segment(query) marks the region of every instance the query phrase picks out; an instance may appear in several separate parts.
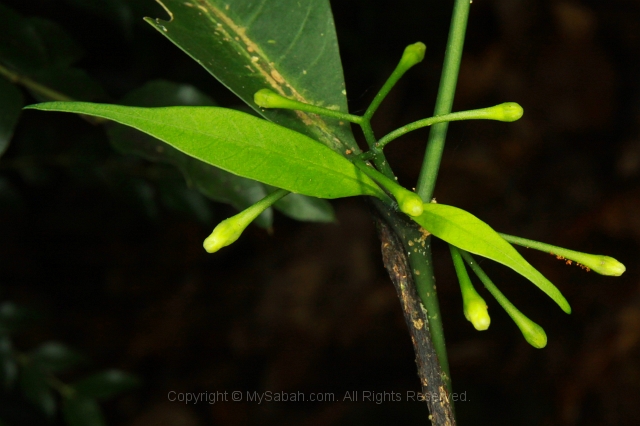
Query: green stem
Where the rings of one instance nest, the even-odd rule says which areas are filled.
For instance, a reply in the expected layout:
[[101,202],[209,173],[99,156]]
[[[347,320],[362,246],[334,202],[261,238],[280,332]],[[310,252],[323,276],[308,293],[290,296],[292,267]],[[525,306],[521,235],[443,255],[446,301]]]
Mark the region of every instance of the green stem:
[[[452,387],[442,320],[436,289],[435,277],[433,269],[433,262],[431,254],[431,237],[425,237],[418,231],[411,231],[406,235],[410,236],[408,240],[402,239],[409,245],[408,250],[409,263],[413,273],[413,276],[417,291],[426,309],[434,347],[443,372],[443,380],[447,386],[447,390],[451,395],[452,391]],[[414,243],[413,247],[409,244]]]
[[506,234],[499,233],[500,236],[510,243],[542,251],[561,258],[576,262],[586,268],[600,274],[610,276],[619,276],[626,271],[626,267],[615,259],[611,257],[603,255],[597,255],[580,252],[540,242]]
[[395,176],[382,151],[377,146],[377,141],[373,132],[369,119],[364,119],[360,125],[370,150],[370,158],[378,170],[390,179],[395,179]]
[[47,87],[29,78],[12,71],[0,64],[0,74],[13,83],[21,85],[34,92],[46,98],[56,101],[73,101],[74,99],[63,94],[53,89]]
[[386,176],[390,178],[394,178],[393,173],[381,150],[376,147],[377,141],[370,123],[371,117],[362,117],[328,109],[286,98],[268,89],[262,89],[254,94],[254,101],[260,108],[273,108],[304,111],[348,121],[357,124],[361,127],[366,141],[370,149],[371,154],[370,158],[378,169]]
[[273,108],[304,111],[347,121],[358,124],[362,123],[363,119],[362,117],[314,105],[293,100],[280,95],[268,89],[262,89],[254,94],[254,102],[259,106],[263,108]]
[[[434,116],[440,116],[451,112],[460,65],[470,5],[470,0],[455,0],[455,1],[442,74],[435,108]],[[423,163],[417,185],[417,192],[426,203],[432,198],[445,141],[448,127],[448,123],[444,122],[434,125],[431,130]]]
[[[431,329],[433,342],[445,379],[448,390],[451,394],[452,388],[440,311],[435,288],[435,278],[433,274],[430,237],[427,237],[422,253],[408,249],[410,263],[418,292],[428,312],[429,325]],[[453,13],[444,65],[435,110],[434,117],[450,113],[460,64],[469,9],[469,0],[456,0]],[[416,191],[424,201],[429,201],[432,197],[434,185],[446,135],[447,123],[439,123],[432,128],[429,141]]]
[[425,308],[431,334],[431,338],[442,370],[442,378],[450,395],[452,390],[451,380],[441,315],[437,297],[434,271],[431,253],[431,237],[427,232],[411,223],[401,220],[394,215],[386,216],[388,222],[401,240],[407,252],[410,267],[417,292]]
[[461,249],[458,249],[461,255],[491,294],[517,325],[524,337],[526,341],[536,348],[540,349],[546,346],[547,342],[547,336],[543,329],[537,324],[531,320],[515,307],[494,284],[469,253]]
[[479,109],[458,112],[436,116],[420,120],[406,125],[386,135],[378,141],[377,146],[380,149],[384,148],[388,143],[409,132],[425,127],[440,123],[465,120],[479,120],[477,119],[504,121],[514,121],[518,119],[522,116],[522,108],[516,103],[509,102],[491,107]]
[[418,42],[414,44],[407,46],[400,61],[383,86],[376,95],[363,116],[365,120],[369,121],[372,117],[379,106],[398,81],[411,67],[422,61],[426,47],[423,43]]

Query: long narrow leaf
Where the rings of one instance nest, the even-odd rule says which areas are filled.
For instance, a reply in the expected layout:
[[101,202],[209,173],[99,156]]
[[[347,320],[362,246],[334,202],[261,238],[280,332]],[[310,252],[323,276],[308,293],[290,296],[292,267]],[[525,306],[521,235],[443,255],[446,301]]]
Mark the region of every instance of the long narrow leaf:
[[385,198],[384,194],[374,182],[356,168],[350,161],[307,136],[239,111],[214,107],[181,107],[147,108],[77,102],[50,102],[26,107],[32,109],[78,113],[109,119],[135,128],[161,140],[198,159],[233,173],[297,193],[323,198],[337,198],[361,195],[369,195]]
[[411,218],[425,229],[437,237],[455,246],[474,254],[486,257],[511,268],[531,281],[551,298],[567,313],[572,312],[569,304],[559,290],[536,269],[527,262],[515,249],[487,224],[468,212],[453,206],[433,203],[425,203],[423,215]]

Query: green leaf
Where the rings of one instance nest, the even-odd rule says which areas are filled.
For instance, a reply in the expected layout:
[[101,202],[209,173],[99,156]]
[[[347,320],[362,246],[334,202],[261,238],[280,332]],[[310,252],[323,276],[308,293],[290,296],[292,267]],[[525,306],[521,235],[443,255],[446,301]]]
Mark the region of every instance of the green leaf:
[[66,371],[80,364],[84,361],[84,357],[78,353],[70,349],[61,343],[55,342],[47,342],[40,346],[30,354],[32,362],[44,372],[58,373]]
[[253,94],[262,88],[268,88],[286,97],[303,102],[336,109],[347,113],[346,92],[331,9],[328,0],[201,0],[197,1],[161,0],[170,17],[169,21],[145,18],[150,24],[194,59],[231,90],[266,118],[286,127],[307,135],[343,154],[348,149],[359,152],[348,123],[299,111],[261,110],[253,101]]
[[26,398],[37,407],[45,414],[50,417],[54,415],[56,410],[56,402],[53,391],[51,390],[46,378],[42,371],[34,365],[30,363],[23,366],[20,372],[20,386]]
[[495,232],[490,226],[471,214],[456,207],[441,204],[425,203],[423,215],[411,218],[425,229],[437,237],[468,252],[486,257],[509,267],[530,280],[558,304],[566,313],[570,313],[571,309],[567,301],[557,288],[538,271],[532,266],[506,241]]
[[[189,185],[212,200],[229,204],[241,211],[268,195],[262,183],[235,175],[193,158],[155,138],[129,127],[114,123],[107,125],[107,133],[112,145],[121,153],[136,155],[151,161],[171,164],[182,172]],[[182,105],[189,106],[214,106],[215,102],[192,86],[183,84],[178,84],[156,79],[127,94],[121,101],[124,105],[149,107]],[[270,209],[259,216],[255,223],[266,228],[271,227],[273,215]]]
[[281,212],[294,219],[302,221],[319,222],[335,222],[335,216],[332,205],[325,200],[298,194],[291,193],[275,203],[274,207]]
[[63,398],[62,410],[65,421],[68,426],[106,426],[106,422],[99,405],[95,399],[94,399],[78,396],[74,397]]
[[0,77],[0,158],[6,150],[13,134],[14,128],[18,120],[23,104],[23,98],[19,89],[5,79]]
[[79,396],[90,398],[95,398],[101,400],[107,400],[121,393],[137,387],[140,383],[139,379],[132,375],[118,370],[108,370],[87,377],[71,385]]
[[302,134],[238,111],[213,107],[189,107],[143,108],[75,102],[52,102],[26,107],[34,109],[80,113],[105,118],[133,127],[168,143],[196,158],[233,173],[297,193],[323,198],[337,198],[361,195],[386,196],[372,180],[362,173],[347,159]]

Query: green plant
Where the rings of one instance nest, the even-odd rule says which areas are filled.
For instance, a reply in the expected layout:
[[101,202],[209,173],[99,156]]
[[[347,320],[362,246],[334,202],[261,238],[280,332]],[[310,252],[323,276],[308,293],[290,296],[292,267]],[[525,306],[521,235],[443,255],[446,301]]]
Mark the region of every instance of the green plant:
[[[211,106],[183,107],[155,109],[70,102],[40,104],[31,108],[79,113],[109,120],[135,128],[171,145],[176,150],[157,144],[140,150],[150,158],[155,147],[162,146],[165,151],[155,157],[179,166],[188,177],[210,188],[215,175],[252,184],[235,176],[262,182],[265,198],[239,215],[224,221],[204,243],[207,251],[214,251],[233,242],[249,222],[282,197],[282,202],[291,197],[284,190],[310,197],[333,198],[362,195],[374,197],[381,227],[390,225],[401,238],[393,249],[403,257],[407,252],[412,278],[427,310],[411,320],[429,321],[422,331],[431,332],[442,370],[439,378],[450,386],[445,350],[430,259],[430,233],[451,244],[454,261],[458,247],[476,273],[514,319],[529,342],[537,348],[545,345],[544,332],[515,309],[478,270],[465,252],[481,255],[510,267],[529,279],[553,299],[566,312],[570,312],[569,304],[556,287],[523,259],[508,242],[517,242],[511,237],[501,235],[471,214],[454,207],[430,202],[442,153],[447,122],[462,119],[489,119],[512,121],[522,115],[522,108],[511,103],[481,110],[450,113],[468,13],[468,2],[457,1],[452,25],[451,40],[434,117],[421,120],[376,139],[370,122],[378,107],[400,77],[424,56],[424,45],[418,43],[408,47],[394,72],[361,117],[347,113],[346,100],[328,2],[305,3],[306,9],[297,2],[271,3],[257,23],[252,20],[254,11],[242,2],[230,6],[222,2],[210,1],[198,6],[191,3],[165,1],[164,5],[172,21],[148,20],[152,25],[198,61],[272,124],[246,113]],[[392,140],[412,130],[434,124],[416,193],[398,186],[382,149]],[[320,30],[299,33],[266,25],[293,11],[292,21],[306,13]],[[348,122],[360,125],[370,149],[362,154],[351,135]],[[625,267],[609,257],[596,260],[608,275],[621,275]],[[538,245],[543,249],[579,262],[588,267],[587,260],[550,246]],[[206,168],[208,176],[193,179],[199,167]],[[331,46],[321,51],[326,57],[313,57],[319,46]],[[457,272],[464,278],[464,266],[456,259]],[[112,126],[111,134],[125,131],[120,127]],[[476,314],[465,309],[465,314],[472,319]],[[438,388],[436,381],[424,390]],[[526,245],[534,246],[533,242],[518,239]]]

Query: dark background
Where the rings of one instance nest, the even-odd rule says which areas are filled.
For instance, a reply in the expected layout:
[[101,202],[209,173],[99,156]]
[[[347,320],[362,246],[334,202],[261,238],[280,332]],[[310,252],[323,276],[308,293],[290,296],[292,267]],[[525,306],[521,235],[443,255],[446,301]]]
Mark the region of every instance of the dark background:
[[[24,112],[12,146],[0,162],[3,190],[0,200],[0,297],[34,309],[45,318],[17,337],[17,346],[25,351],[45,340],[61,341],[89,355],[95,368],[118,367],[142,376],[143,386],[104,406],[111,425],[390,425],[427,424],[427,405],[415,403],[227,403],[189,405],[167,402],[167,392],[260,391],[335,392],[340,401],[346,391],[419,391],[412,349],[395,293],[381,262],[379,246],[367,207],[357,199],[335,201],[338,224],[302,224],[276,214],[273,235],[252,226],[236,244],[210,256],[200,246],[216,222],[234,213],[230,207],[211,203],[212,218],[208,224],[154,202],[154,183],[136,189],[117,177],[136,174],[145,163],[114,154],[102,129],[66,115]],[[611,255],[628,266],[621,278],[602,277],[530,250],[524,255],[562,290],[574,309],[569,317],[532,285],[507,269],[484,261],[485,269],[516,306],[546,329],[550,341],[545,349],[535,350],[484,290],[493,320],[489,331],[477,332],[463,317],[458,286],[445,244],[434,242],[435,269],[455,392],[463,392],[467,400],[456,404],[460,425],[636,425],[640,416],[640,298],[637,269],[640,237],[640,92],[638,82],[640,47],[640,3],[632,0],[593,1],[477,0],[473,3],[454,110],[477,108],[514,100],[524,106],[525,116],[517,123],[469,122],[451,124],[436,193],[437,201],[465,208],[501,231],[584,251]],[[427,59],[404,77],[377,113],[373,126],[379,135],[432,113],[453,2],[396,0],[392,2],[353,0],[333,4],[352,113],[362,112],[395,65],[405,45],[419,40],[427,43]],[[151,79],[161,78],[194,85],[227,107],[240,103],[204,70],[140,19],[164,15],[152,1],[126,2],[111,15],[99,11],[98,2],[46,0],[1,1],[25,15],[46,17],[63,25],[86,52],[79,65],[102,84],[113,102]],[[429,131],[421,129],[390,145],[388,156],[403,185],[414,186]]]

